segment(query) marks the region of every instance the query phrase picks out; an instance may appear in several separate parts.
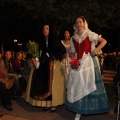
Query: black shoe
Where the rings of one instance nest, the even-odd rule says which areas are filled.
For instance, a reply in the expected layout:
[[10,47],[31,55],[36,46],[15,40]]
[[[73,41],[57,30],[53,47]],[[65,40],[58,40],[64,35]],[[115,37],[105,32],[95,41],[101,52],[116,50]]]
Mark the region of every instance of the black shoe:
[[50,108],[47,107],[43,108],[43,111],[48,111],[49,109]]
[[7,111],[13,111],[13,108],[9,106],[4,106],[5,109],[7,109]]
[[3,114],[0,113],[0,117],[3,117]]

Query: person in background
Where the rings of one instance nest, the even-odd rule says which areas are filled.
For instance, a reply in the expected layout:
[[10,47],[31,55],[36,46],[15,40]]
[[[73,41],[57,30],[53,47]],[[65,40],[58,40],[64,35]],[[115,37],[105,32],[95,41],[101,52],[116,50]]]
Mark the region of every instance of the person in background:
[[112,53],[111,60],[112,70],[115,70],[116,71],[117,59],[117,53],[115,51]]
[[[120,81],[120,65],[118,65],[117,68],[116,72],[117,70],[117,72],[115,76],[113,78],[113,83],[114,83],[117,89],[117,83],[119,83]],[[118,103],[117,101],[116,106],[114,110],[114,113],[117,113],[118,107]],[[117,92],[118,94],[118,89]]]
[[45,24],[42,29],[42,34],[40,40],[40,55],[39,62],[40,60],[40,65],[39,67],[34,69],[31,73],[30,78],[28,82],[29,84],[27,85],[26,96],[25,98],[27,102],[34,106],[39,106],[45,108],[42,110],[46,111],[50,108],[51,113],[56,111],[56,107],[63,104],[65,101],[65,84],[64,77],[61,64],[61,61],[66,51],[65,47],[63,45],[59,39],[58,41],[57,35],[49,24]]
[[23,51],[22,52],[22,59],[25,60],[26,60],[27,56],[27,52]]
[[16,74],[21,75],[22,75],[21,70],[22,67],[23,69],[23,62],[24,64],[23,57],[23,53],[21,52],[17,52],[15,57],[13,61],[13,70],[14,70]]
[[[80,16],[76,18],[74,27],[75,31],[73,36],[72,36],[70,41],[71,49],[71,56],[77,59],[75,60],[79,62],[78,63],[74,64],[78,66],[72,67],[71,67],[67,80],[67,94],[66,107],[67,109],[76,113],[75,119],[73,120],[80,120],[81,118],[81,114],[97,114],[104,113],[109,111],[109,107],[108,100],[104,86],[98,64],[95,57],[96,53],[106,45],[107,41],[99,35],[95,33],[88,29],[88,26],[86,21],[84,17],[82,16]],[[100,42],[100,44],[95,49],[95,45],[96,41]],[[74,65],[71,61],[71,65]]]
[[70,68],[70,34],[69,30],[65,30],[64,33],[64,39],[60,41],[62,42],[62,43],[66,49],[66,53],[62,61],[61,62],[63,67],[65,78],[66,81],[67,79],[67,78]]
[[24,66],[24,64],[26,61],[27,56],[27,52],[23,51],[22,52],[22,56],[23,64],[22,62],[23,65],[21,66]]
[[27,54],[26,61],[24,63],[23,68],[24,76],[26,80],[26,83],[28,81],[30,74],[31,70],[35,67],[35,64],[36,58],[31,55],[32,54]]
[[120,51],[118,51],[117,54],[117,59],[116,64],[116,68],[117,70],[120,65]]
[[9,111],[12,111],[13,109],[11,106],[12,104],[9,97],[7,87],[6,89],[5,83],[9,76],[7,73],[6,69],[5,68],[5,64],[3,58],[3,54],[0,50],[0,71],[3,72],[1,73],[5,75],[5,79],[3,79],[3,78],[0,74],[0,96],[2,103],[3,107]]
[[26,81],[25,80],[23,73],[23,63],[24,65],[23,57],[23,53],[21,52],[17,52],[15,55],[15,57],[13,61],[13,69],[16,74],[17,74],[20,85],[20,86],[22,90],[22,92],[24,92],[25,86]]
[[22,94],[22,90],[19,82],[18,75],[18,73],[17,75],[13,68],[13,56],[11,55],[13,55],[11,50],[7,50],[5,51],[4,60],[6,69],[8,73],[11,78],[15,79],[14,85],[15,89],[14,99],[15,97],[15,99],[19,98]]

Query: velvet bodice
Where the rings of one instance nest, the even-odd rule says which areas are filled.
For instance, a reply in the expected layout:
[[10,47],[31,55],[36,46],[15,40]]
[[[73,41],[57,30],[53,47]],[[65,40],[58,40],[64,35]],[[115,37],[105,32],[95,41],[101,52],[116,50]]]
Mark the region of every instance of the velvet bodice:
[[46,43],[44,39],[41,43],[42,54],[44,54],[49,53],[50,57],[54,57],[56,59],[61,60],[63,55],[66,53],[66,50],[64,46],[61,42],[61,41],[58,40],[52,41],[49,39],[48,40],[48,46],[47,48]]
[[81,43],[77,42],[74,38],[73,40],[72,38],[74,46],[77,54],[77,58],[78,60],[82,58],[84,52],[87,53],[89,52],[90,54],[91,50],[91,40],[90,42],[89,37],[86,37]]

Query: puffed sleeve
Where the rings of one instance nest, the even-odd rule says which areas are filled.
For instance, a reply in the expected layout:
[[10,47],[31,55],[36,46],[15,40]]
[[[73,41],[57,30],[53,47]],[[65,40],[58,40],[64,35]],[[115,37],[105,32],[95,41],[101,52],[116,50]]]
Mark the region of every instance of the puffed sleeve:
[[102,36],[97,34],[97,33],[90,31],[89,34],[89,38],[92,43],[91,46],[91,51],[92,51],[97,47],[95,47],[98,42],[99,37],[100,37]]
[[90,31],[89,33],[89,37],[90,41],[94,42],[93,41],[99,42],[98,41],[99,37],[100,37],[102,36],[97,34],[97,33]]
[[75,49],[73,42],[72,38],[73,39],[71,36],[70,43],[70,48],[71,52],[76,52]]

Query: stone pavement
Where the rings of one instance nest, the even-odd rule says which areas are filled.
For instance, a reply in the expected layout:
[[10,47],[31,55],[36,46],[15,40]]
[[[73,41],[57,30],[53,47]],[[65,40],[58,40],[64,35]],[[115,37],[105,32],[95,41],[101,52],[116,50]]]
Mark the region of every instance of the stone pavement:
[[[22,98],[17,101],[12,101],[13,105],[12,106],[14,110],[9,112],[10,111],[6,111],[1,105],[0,108],[0,112],[3,113],[3,117],[0,118],[0,120],[74,120],[75,113],[68,111],[65,109],[65,105],[63,105],[58,107],[56,112],[54,113],[50,113],[50,111],[43,112],[43,109],[39,107],[34,107],[29,104],[25,102],[24,98]],[[112,79],[115,74],[115,72],[114,71],[104,70],[104,74],[103,78],[106,90],[107,93],[110,106],[110,111],[111,112],[98,115],[82,115],[81,120],[116,120],[116,116],[114,114],[114,109],[116,105],[117,101],[117,95],[116,88],[113,83],[112,80]]]

